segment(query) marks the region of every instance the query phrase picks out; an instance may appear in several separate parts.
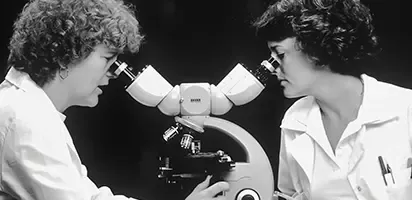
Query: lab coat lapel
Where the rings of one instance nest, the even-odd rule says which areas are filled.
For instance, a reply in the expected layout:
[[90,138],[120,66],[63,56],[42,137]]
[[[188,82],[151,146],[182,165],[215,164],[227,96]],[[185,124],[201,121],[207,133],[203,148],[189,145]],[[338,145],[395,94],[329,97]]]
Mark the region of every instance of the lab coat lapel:
[[[349,172],[353,170],[362,158],[364,154],[365,150],[364,149],[365,143],[369,141],[364,140],[365,132],[366,132],[366,128],[368,125],[384,123],[397,118],[393,115],[388,113],[388,115],[384,117],[382,115],[380,118],[376,116],[372,117],[369,118],[369,121],[364,121],[364,122],[360,129],[357,137],[355,141],[354,147],[348,165],[348,170]],[[381,140],[385,138],[376,137],[374,141],[372,142],[377,143],[381,143],[376,140]]]
[[307,121],[308,115],[313,108],[315,102],[313,97],[305,97],[300,100],[299,104],[294,104],[285,115],[284,119],[282,121],[281,128],[287,130],[287,134],[295,134],[297,137],[290,137],[295,139],[285,141],[288,149],[291,155],[302,169],[307,177],[308,181],[311,182],[313,170],[314,156],[314,142],[311,137],[311,136],[307,134],[308,128],[308,123]]
[[348,166],[348,170],[349,172],[353,170],[355,168],[356,164],[360,161],[364,154],[364,148],[363,139],[365,132],[365,126],[362,126],[362,127],[359,132],[357,137],[355,143],[351,156],[349,160]]
[[64,139],[67,145],[72,161],[76,166],[80,173],[82,172],[82,166],[80,158],[76,150],[71,137],[64,122],[65,116],[57,111],[54,105],[50,99],[44,91],[31,79],[27,73],[22,72],[18,71],[12,67],[7,73],[6,78],[9,82],[22,89],[22,90],[31,94],[33,98],[37,99],[37,102],[43,105],[36,105],[45,108],[44,112],[50,115],[50,123],[57,126],[56,131],[60,133],[62,138]]
[[310,184],[312,177],[313,168],[314,156],[314,145],[313,141],[309,135],[304,133],[299,135],[292,141],[291,140],[290,149],[291,155],[293,156],[301,168],[302,168],[306,175]]
[[80,170],[81,162],[79,158],[79,156],[75,147],[68,131],[67,128],[65,128],[66,142],[72,158],[72,160]]
[[63,121],[59,121],[62,123],[61,126],[61,133],[63,138],[65,138],[66,144],[70,153],[71,159],[73,163],[76,167],[79,172],[81,173],[82,171],[81,165],[82,166],[80,158],[75,147],[69,132]]
[[[385,93],[385,88],[379,86],[377,80],[362,74],[362,79],[364,83],[364,91],[363,102],[359,110],[357,124],[353,124],[353,126],[348,127],[353,129],[348,131],[351,133],[356,132],[356,129],[360,128],[358,135],[356,139],[353,151],[350,159],[348,165],[348,170],[350,171],[354,169],[361,159],[364,153],[364,148],[365,144],[364,137],[366,133],[366,127],[370,125],[377,124],[385,123],[391,120],[396,119],[397,111],[392,108],[394,107],[386,107],[381,105],[391,105],[390,99],[382,98],[381,93]],[[376,143],[379,138],[377,137],[374,142]]]

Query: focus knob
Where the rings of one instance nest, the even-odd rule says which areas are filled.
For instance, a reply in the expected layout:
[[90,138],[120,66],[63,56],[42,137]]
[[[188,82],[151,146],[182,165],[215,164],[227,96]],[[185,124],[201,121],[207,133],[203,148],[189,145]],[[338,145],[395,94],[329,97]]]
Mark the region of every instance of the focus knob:
[[251,189],[244,189],[240,192],[239,192],[236,198],[236,200],[260,200],[259,195],[256,193],[257,192]]

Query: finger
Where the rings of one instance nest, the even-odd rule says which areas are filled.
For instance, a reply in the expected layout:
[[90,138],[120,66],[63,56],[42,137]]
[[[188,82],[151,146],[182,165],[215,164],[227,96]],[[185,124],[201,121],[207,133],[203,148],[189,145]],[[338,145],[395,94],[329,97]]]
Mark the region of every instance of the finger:
[[99,188],[99,192],[97,194],[93,195],[92,200],[96,200],[103,199],[109,196],[113,196],[112,191],[110,190],[111,189],[105,186]]
[[108,199],[109,200],[109,199],[112,200],[128,200],[130,199],[123,195],[116,195]]
[[216,196],[218,197],[214,197],[213,200],[226,200],[228,199],[224,196]]
[[[409,106],[408,109],[407,116],[409,132],[410,136],[412,136],[412,106]],[[411,143],[412,145],[412,140]]]
[[229,184],[226,182],[221,181],[216,183],[204,190],[204,192],[208,194],[208,196],[211,196],[212,197],[223,191],[225,191],[229,190]]
[[110,188],[106,186],[103,186],[99,188],[99,192],[101,193],[108,194],[112,194],[112,192]]
[[409,105],[408,108],[407,112],[407,116],[408,130],[409,128],[408,133],[410,137],[409,138],[409,142],[412,146],[412,105]]
[[201,191],[207,188],[209,185],[211,177],[211,175],[208,175],[204,181],[197,185],[193,191]]

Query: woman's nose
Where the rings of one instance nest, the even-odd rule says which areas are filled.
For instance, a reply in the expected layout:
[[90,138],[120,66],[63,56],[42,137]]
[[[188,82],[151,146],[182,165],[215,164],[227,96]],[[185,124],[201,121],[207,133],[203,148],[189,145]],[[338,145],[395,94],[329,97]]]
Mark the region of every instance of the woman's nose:
[[282,72],[282,70],[280,64],[275,70],[277,74],[283,73]]
[[106,72],[106,77],[108,77],[110,79],[116,79],[117,77],[115,74],[109,71]]
[[280,77],[281,71],[280,67],[278,67],[280,66],[276,67],[274,73],[273,71],[272,75],[277,75],[275,76]]
[[276,53],[275,52],[271,52],[271,56],[273,59],[277,59]]

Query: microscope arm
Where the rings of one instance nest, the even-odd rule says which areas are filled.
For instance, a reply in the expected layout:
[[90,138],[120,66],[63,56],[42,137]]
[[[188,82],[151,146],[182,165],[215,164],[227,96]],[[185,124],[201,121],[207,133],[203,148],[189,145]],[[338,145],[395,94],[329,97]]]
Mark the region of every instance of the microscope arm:
[[[256,139],[243,128],[227,120],[215,117],[205,116],[183,116],[184,120],[194,123],[203,128],[211,128],[223,133],[233,139],[237,144],[241,146],[245,153],[246,158],[245,162],[236,162],[234,168],[224,177],[225,181],[229,182],[231,188],[226,194],[227,199],[238,200],[248,199],[261,200],[274,200],[273,193],[274,186],[273,173],[271,165],[267,155]],[[252,196],[255,198],[246,198],[247,194]]]

